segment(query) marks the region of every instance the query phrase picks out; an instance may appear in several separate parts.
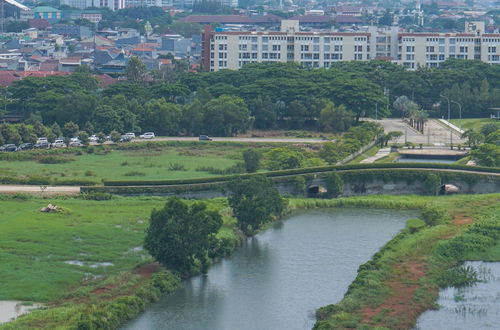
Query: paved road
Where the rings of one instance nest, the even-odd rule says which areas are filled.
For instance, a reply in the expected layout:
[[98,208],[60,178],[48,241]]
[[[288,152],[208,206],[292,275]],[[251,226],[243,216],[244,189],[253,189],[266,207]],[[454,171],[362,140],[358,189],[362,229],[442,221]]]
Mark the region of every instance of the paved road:
[[[235,137],[213,137],[213,141],[226,142],[249,142],[253,143],[257,142],[268,143],[321,143],[328,142],[328,140],[309,138],[263,138]],[[157,141],[199,141],[198,137],[159,137],[157,138],[148,140],[140,139],[135,139],[131,142]]]
[[[386,133],[392,131],[401,131],[405,134],[396,141],[398,143],[405,143],[405,141],[411,142],[417,144],[444,145],[449,145],[451,140],[455,144],[463,144],[467,141],[461,138],[454,132],[440,124],[435,120],[429,120],[424,131],[425,134],[421,134],[410,126],[399,119],[385,119],[376,121],[383,126]],[[451,139],[450,136],[450,131],[451,133]]]
[[[42,194],[41,186],[37,185],[0,185],[0,193],[17,193],[38,194]],[[44,195],[54,195],[63,194],[67,195],[72,194],[80,194],[80,187],[76,186],[47,186],[43,192]]]

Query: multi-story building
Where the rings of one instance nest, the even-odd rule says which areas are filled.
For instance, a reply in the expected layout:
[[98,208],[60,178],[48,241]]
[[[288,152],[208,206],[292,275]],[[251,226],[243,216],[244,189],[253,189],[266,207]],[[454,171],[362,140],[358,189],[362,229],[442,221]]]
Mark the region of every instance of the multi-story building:
[[106,7],[112,10],[116,10],[125,8],[125,0],[61,0],[61,4],[67,5],[75,8],[84,9],[90,7]]
[[366,32],[300,32],[298,21],[288,20],[283,20],[281,30],[277,32],[266,32],[246,31],[230,32],[226,31],[218,32],[212,31],[210,27],[206,27],[203,35],[202,60],[205,70],[216,71],[223,69],[238,69],[246,64],[256,62],[297,62],[307,67],[318,68],[327,68],[333,63],[339,61],[365,61],[373,59],[389,60],[402,65],[409,69],[415,69],[420,66],[435,67],[448,58],[458,58],[479,60],[489,63],[499,63],[500,45],[500,34],[483,34],[480,27],[466,33],[400,33],[397,28],[386,30],[378,30],[374,27],[370,27]]

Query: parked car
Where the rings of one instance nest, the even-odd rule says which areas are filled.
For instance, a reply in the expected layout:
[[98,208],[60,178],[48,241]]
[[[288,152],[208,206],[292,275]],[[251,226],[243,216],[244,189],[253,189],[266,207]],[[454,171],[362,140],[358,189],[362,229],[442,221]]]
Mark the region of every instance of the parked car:
[[33,144],[31,143],[24,143],[20,145],[19,144],[18,150],[28,150],[33,149]]
[[14,144],[6,144],[0,147],[0,151],[5,152],[13,152],[17,151],[17,146]]
[[211,141],[214,140],[210,137],[206,135],[200,135],[199,138],[200,141]]
[[46,137],[41,137],[37,139],[36,143],[48,143],[48,141]]
[[152,132],[147,132],[141,135],[140,136],[141,139],[151,139],[155,138],[155,134]]
[[56,148],[65,148],[67,146],[64,142],[64,140],[58,139],[59,140],[55,140],[54,143],[52,143],[51,147]]
[[69,147],[82,147],[85,145],[79,141],[70,141],[69,143]]
[[92,142],[98,142],[99,140],[98,136],[96,135],[92,135],[89,137],[89,141]]
[[50,144],[49,145],[48,141],[37,141],[33,147],[35,149],[45,149],[49,148]]
[[130,140],[135,138],[135,136],[136,138],[135,133],[129,132],[130,133],[125,133],[124,135],[129,137],[130,139]]
[[71,138],[69,142],[80,142],[81,144],[81,140],[77,137],[72,137],[74,138]]
[[129,135],[125,134],[123,135],[122,135],[119,141],[122,142],[128,142],[132,140],[134,138]]

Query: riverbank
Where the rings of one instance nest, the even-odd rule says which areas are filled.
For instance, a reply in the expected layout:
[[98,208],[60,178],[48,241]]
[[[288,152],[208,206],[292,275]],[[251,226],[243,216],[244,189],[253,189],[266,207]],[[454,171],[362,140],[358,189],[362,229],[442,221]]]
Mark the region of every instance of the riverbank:
[[[0,329],[11,329],[32,328],[51,329],[59,326],[67,328],[93,324],[99,328],[113,328],[141,312],[149,303],[157,300],[161,295],[174,291],[179,283],[179,278],[171,273],[151,265],[149,257],[140,249],[148,217],[151,209],[163,206],[164,198],[144,197],[127,198],[119,197],[109,201],[86,201],[79,198],[58,198],[49,200],[67,209],[65,214],[42,214],[37,211],[38,207],[47,204],[48,200],[34,197],[18,200],[12,196],[2,202],[2,221],[0,225],[9,230],[9,240],[0,242],[12,256],[12,261],[2,262],[3,278],[7,285],[0,299],[14,299],[46,302],[46,308],[21,317],[13,322],[0,325]],[[306,209],[333,207],[364,207],[394,209],[422,209],[429,203],[451,208],[455,205],[475,205],[477,211],[494,201],[498,201],[498,195],[457,195],[440,197],[406,196],[374,196],[334,199],[291,199],[287,214]],[[224,215],[224,225],[218,236],[229,241],[240,241],[235,228],[235,219],[231,217],[224,199],[209,200],[209,206]],[[433,233],[439,228],[436,240],[451,237],[449,231],[438,226],[429,228]],[[93,268],[89,266],[109,262],[114,266]],[[231,253],[239,245],[230,243],[227,253]],[[47,282],[48,274],[52,274],[55,282]],[[84,264],[69,264],[64,261],[78,261]],[[33,259],[40,258],[37,262],[32,270]],[[94,272],[90,278],[83,273]],[[467,213],[459,208],[455,212]],[[92,255],[81,255],[90,251]],[[123,253],[129,251],[133,257]],[[15,266],[20,270],[12,272]],[[38,252],[41,245],[45,249]],[[38,242],[32,245],[28,242]],[[14,254],[19,249],[19,255]]]
[[426,310],[435,308],[440,287],[451,285],[459,279],[453,272],[454,267],[466,260],[481,257],[481,253],[490,256],[498,250],[498,241],[500,237],[500,194],[476,196],[455,196],[447,198],[438,198],[428,202],[449,211],[450,219],[438,219],[435,226],[421,226],[405,229],[384,246],[370,261],[359,267],[358,275],[349,288],[342,301],[333,305],[326,306],[317,311],[318,321],[315,325],[315,329],[358,328],[363,329],[375,328],[410,329],[414,327],[418,316]]

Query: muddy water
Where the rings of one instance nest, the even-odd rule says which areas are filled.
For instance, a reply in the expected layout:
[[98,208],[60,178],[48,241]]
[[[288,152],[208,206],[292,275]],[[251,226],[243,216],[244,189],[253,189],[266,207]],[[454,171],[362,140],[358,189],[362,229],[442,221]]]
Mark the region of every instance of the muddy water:
[[428,311],[421,315],[417,322],[417,329],[425,330],[442,329],[460,329],[467,330],[472,329],[476,330],[485,329],[500,329],[500,262],[493,263],[481,262],[466,262],[464,266],[471,266],[475,268],[482,282],[463,288],[448,288],[440,291],[438,302],[440,307],[438,310]]
[[141,329],[212,330],[236,329],[241,330],[311,329],[315,322],[314,313],[317,308],[341,300],[348,286],[355,278],[359,265],[367,261],[379,248],[404,227],[406,219],[416,216],[414,212],[365,209],[328,209],[295,215],[272,228],[248,240],[232,256],[213,266],[206,276],[200,276],[184,281],[182,288],[153,305],[140,317],[128,323],[123,329]]
[[40,305],[34,305],[28,306],[22,305],[21,301],[0,301],[0,324],[6,322],[10,321],[15,318],[23,314],[28,313],[31,309],[38,308]]

